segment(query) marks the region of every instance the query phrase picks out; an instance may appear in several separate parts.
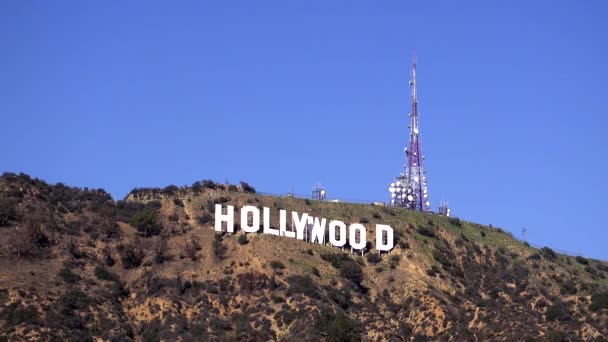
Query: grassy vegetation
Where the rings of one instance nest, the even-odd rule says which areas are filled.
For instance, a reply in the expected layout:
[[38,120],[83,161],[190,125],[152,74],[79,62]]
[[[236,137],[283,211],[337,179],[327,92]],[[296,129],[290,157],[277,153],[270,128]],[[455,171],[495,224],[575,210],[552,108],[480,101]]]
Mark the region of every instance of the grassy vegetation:
[[[0,179],[0,198],[10,199],[10,206],[21,213],[25,205],[35,205],[40,219],[32,222],[29,241],[37,255],[7,253],[5,262],[20,262],[19,272],[3,271],[2,279],[10,277],[16,286],[0,289],[0,331],[11,340],[91,340],[91,336],[105,340],[341,340],[391,339],[442,340],[544,339],[548,336],[575,341],[583,328],[608,334],[603,323],[608,319],[607,264],[595,260],[563,255],[548,248],[534,249],[502,230],[457,219],[387,207],[264,196],[214,182],[199,182],[192,189],[193,197],[187,198],[188,188],[172,186],[155,190],[157,198],[138,190],[143,200],[110,202],[103,193],[77,190],[64,186],[49,186],[20,176],[18,186],[6,186]],[[381,255],[372,249],[363,255],[327,245],[311,244],[282,237],[259,234],[222,234],[207,227],[213,220],[214,203],[234,204],[237,209],[244,205],[291,210],[350,223],[361,222],[368,228],[367,240],[374,243],[376,222],[393,226],[397,248]],[[5,220],[9,230],[26,222],[19,216]],[[37,323],[48,327],[46,335],[31,337]],[[278,218],[271,216],[271,227],[278,227]],[[185,212],[197,221],[182,220]],[[37,191],[19,190],[34,185]],[[240,225],[238,212],[234,224]],[[7,236],[0,238],[6,247]]]

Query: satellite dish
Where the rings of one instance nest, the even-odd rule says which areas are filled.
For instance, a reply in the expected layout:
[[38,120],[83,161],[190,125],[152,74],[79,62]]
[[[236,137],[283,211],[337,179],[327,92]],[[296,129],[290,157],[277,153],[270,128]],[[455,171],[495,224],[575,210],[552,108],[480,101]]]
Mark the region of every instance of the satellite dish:
[[425,199],[429,196],[425,193],[423,196]]
[[419,180],[420,180],[418,176],[414,176],[413,180],[415,181],[413,182],[419,182]]
[[391,197],[394,199],[396,196],[396,194],[395,193],[391,193]]
[[430,206],[430,202],[428,201],[426,201],[426,205],[429,206]]
[[413,199],[414,199],[412,195],[408,195],[407,198],[409,201],[413,201]]
[[389,192],[394,193],[395,191],[395,189],[391,187],[390,189],[389,187]]
[[395,185],[395,183],[391,183],[390,186],[390,187],[394,187]]
[[414,127],[413,132],[416,134],[420,133],[419,132],[418,127]]
[[402,182],[398,181],[395,183],[397,187],[401,185],[401,183]]

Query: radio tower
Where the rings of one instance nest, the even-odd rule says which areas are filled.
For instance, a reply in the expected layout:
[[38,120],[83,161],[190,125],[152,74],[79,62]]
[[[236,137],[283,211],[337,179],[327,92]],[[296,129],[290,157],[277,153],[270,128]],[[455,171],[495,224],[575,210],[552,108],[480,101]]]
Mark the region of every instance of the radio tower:
[[426,171],[423,166],[423,161],[425,158],[422,154],[420,135],[420,130],[418,112],[418,103],[416,83],[416,58],[414,53],[412,72],[412,78],[409,83],[411,87],[411,93],[410,97],[411,103],[410,123],[409,127],[410,131],[410,137],[409,148],[405,149],[406,160],[405,171],[396,178],[395,182],[390,184],[389,191],[391,194],[391,205],[398,207],[402,207],[424,212],[430,211],[430,202],[428,198],[428,193]]

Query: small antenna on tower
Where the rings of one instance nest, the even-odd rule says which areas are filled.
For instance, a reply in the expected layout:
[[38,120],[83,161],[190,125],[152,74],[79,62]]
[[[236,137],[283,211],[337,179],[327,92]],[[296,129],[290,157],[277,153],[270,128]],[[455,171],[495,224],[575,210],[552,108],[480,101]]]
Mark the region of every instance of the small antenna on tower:
[[323,188],[319,182],[316,182],[313,188],[312,193],[312,199],[319,200],[325,200],[326,198],[326,191],[324,187]]
[[450,209],[447,202],[443,201],[442,201],[439,207],[439,214],[442,215],[449,217],[450,215]]

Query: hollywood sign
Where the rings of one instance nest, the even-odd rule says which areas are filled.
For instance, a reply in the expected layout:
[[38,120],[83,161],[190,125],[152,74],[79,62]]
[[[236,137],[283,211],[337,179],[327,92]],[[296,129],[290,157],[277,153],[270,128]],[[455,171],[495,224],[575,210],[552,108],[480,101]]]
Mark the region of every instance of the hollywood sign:
[[[336,247],[343,247],[348,243],[351,248],[363,251],[367,245],[367,230],[361,223],[353,223],[348,226],[340,220],[332,220],[328,223],[326,218],[313,217],[305,213],[301,214],[291,211],[291,225],[292,229],[288,229],[288,216],[286,210],[279,210],[279,228],[270,227],[270,208],[264,206],[261,214],[259,208],[254,206],[243,206],[240,211],[241,229],[247,233],[256,233],[263,229],[261,233],[308,241],[312,243],[324,244],[327,230],[329,243]],[[235,233],[234,216],[234,206],[227,205],[225,210],[221,204],[215,204],[215,231],[221,232],[225,223],[227,233]],[[393,229],[388,225],[376,224],[376,238],[375,249],[379,251],[389,251],[394,247]],[[263,218],[261,227],[261,217]]]

